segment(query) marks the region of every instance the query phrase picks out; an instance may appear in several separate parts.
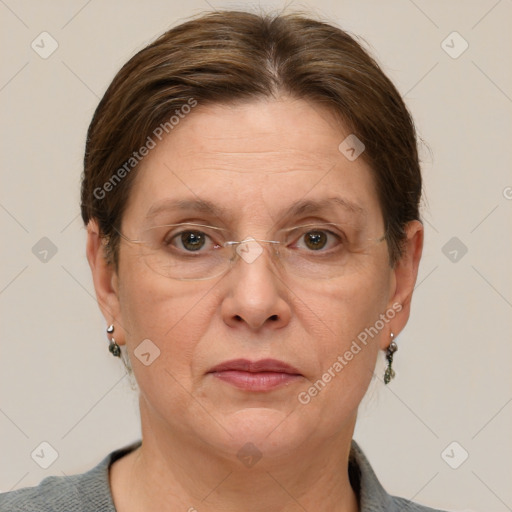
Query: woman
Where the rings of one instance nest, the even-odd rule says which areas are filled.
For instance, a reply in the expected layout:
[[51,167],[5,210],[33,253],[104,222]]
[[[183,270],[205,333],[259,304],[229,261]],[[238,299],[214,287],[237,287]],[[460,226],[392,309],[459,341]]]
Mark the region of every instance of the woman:
[[222,10],[199,17],[170,30],[131,59],[115,77],[98,107],[88,131],[82,188],[82,216],[87,229],[87,254],[100,307],[106,320],[110,353],[124,358],[139,385],[142,441],[109,454],[99,465],[83,475],[47,478],[38,486],[1,495],[1,510],[167,511],[268,510],[362,511],[433,510],[386,494],[353,436],[358,407],[369,385],[380,351],[388,362],[382,381],[392,380],[396,338],[407,323],[424,237],[418,209],[421,192],[421,178],[413,123],[395,87],[355,40],[338,28],[297,15],[271,17]]

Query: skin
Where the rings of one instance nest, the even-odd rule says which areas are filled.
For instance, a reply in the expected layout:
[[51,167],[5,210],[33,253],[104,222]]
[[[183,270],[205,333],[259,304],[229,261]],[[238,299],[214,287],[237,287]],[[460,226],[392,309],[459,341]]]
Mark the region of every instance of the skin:
[[[306,279],[281,273],[274,265],[267,250],[250,265],[241,259],[227,274],[211,280],[186,282],[160,276],[143,263],[137,245],[121,242],[118,271],[106,264],[96,222],[88,224],[87,254],[100,307],[108,324],[114,323],[116,343],[126,345],[140,390],[140,405],[143,446],[112,465],[109,475],[115,506],[121,512],[136,510],[263,511],[355,511],[359,508],[348,478],[347,463],[358,407],[372,377],[377,355],[389,345],[391,332],[398,335],[407,322],[423,244],[422,223],[415,221],[407,225],[407,241],[403,258],[392,269],[385,240],[352,257],[352,272],[329,279]],[[190,211],[173,216],[175,222],[187,220],[226,226],[240,241],[247,236],[268,240],[283,210],[301,198],[318,199],[339,195],[363,207],[361,235],[376,239],[385,232],[371,171],[361,156],[351,163],[337,148],[348,132],[329,112],[318,105],[287,97],[236,104],[197,107],[140,163],[122,224],[123,233],[134,240],[141,231],[149,208],[165,198],[206,199],[228,209],[222,218]],[[259,393],[240,390],[206,372],[215,365],[234,358],[256,359],[276,358],[296,367],[303,376],[281,388]],[[305,406],[296,397],[311,386],[349,347],[358,334],[396,304],[403,309]],[[162,351],[150,366],[144,366],[132,353],[143,339],[150,339]],[[248,469],[236,455],[249,442],[255,445],[263,457]],[[292,224],[331,220],[332,213],[324,212],[292,219]]]

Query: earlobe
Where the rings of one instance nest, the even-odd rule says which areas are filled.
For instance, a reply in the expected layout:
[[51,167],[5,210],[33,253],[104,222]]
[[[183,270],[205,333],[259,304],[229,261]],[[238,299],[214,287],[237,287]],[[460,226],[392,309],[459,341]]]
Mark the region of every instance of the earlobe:
[[411,301],[417,277],[423,246],[423,236],[424,232],[422,222],[415,220],[408,223],[406,227],[407,238],[405,242],[402,256],[397,262],[393,270],[393,285],[394,292],[389,302],[388,307],[396,310],[399,304],[400,308],[390,327],[391,331],[398,335],[404,328],[409,318]]
[[[108,263],[105,257],[104,249],[104,245],[96,220],[90,220],[87,226],[87,240],[86,251],[87,257],[91,271],[97,299],[101,311],[108,325],[115,323],[120,324],[121,320],[120,307],[118,293],[118,280],[117,273],[113,265]],[[115,338],[118,344],[123,344],[124,340],[119,335]]]

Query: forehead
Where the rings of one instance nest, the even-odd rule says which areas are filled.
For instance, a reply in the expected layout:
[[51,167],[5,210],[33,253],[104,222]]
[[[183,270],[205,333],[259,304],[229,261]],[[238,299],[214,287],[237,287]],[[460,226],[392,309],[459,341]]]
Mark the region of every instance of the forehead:
[[[167,207],[190,207],[192,202],[199,208],[202,202],[217,213],[241,219],[240,215],[248,215],[248,220],[263,221],[265,216],[274,216],[283,211],[299,213],[315,209],[314,203],[322,203],[323,208],[337,205],[352,213],[377,218],[380,214],[371,171],[362,157],[350,162],[339,150],[339,144],[350,134],[331,112],[315,103],[289,98],[265,99],[239,104],[198,106],[180,121],[168,135],[162,138],[136,168],[134,181],[125,215],[125,221],[143,219]],[[336,201],[326,201],[335,197]]]

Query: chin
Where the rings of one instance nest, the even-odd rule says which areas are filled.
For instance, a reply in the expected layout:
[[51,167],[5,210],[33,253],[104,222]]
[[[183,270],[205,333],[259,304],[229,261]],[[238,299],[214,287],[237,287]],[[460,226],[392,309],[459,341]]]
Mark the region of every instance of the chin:
[[[230,457],[235,456],[239,458],[245,455],[259,454],[263,457],[277,457],[285,455],[302,444],[311,434],[307,426],[299,424],[302,416],[267,406],[260,406],[256,407],[247,407],[223,416],[222,424],[226,429],[207,430],[208,443],[217,447],[222,451],[229,453]],[[214,439],[211,437],[214,433],[221,434]]]

